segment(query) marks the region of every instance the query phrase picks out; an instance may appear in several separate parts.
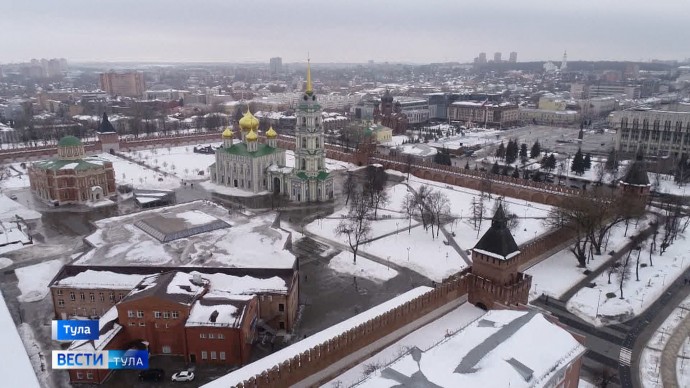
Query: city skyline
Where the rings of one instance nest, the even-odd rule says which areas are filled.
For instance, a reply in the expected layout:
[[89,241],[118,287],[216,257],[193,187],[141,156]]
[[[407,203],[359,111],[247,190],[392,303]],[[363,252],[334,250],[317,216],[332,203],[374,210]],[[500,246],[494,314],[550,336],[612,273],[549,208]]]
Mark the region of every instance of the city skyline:
[[[32,2],[0,4],[0,12],[12,16],[5,19],[5,29],[18,32],[13,39],[0,40],[3,62],[23,62],[35,58],[65,57],[74,62],[267,62],[269,58],[279,56],[287,63],[304,61],[308,51],[316,63],[361,63],[367,60],[418,63],[441,62],[470,62],[480,52],[518,52],[520,61],[559,60],[566,49],[571,60],[618,60],[685,59],[689,53],[682,43],[690,39],[690,32],[677,27],[684,24],[683,15],[690,13],[690,4],[661,1],[650,7],[648,2],[637,0],[627,1],[624,9],[612,1],[601,2],[585,0],[557,10],[547,0],[535,0],[526,4],[495,0],[492,4],[431,2],[377,2],[372,4],[359,0],[347,3],[327,4],[305,1],[285,3],[269,0],[238,4],[214,0],[195,5],[192,9],[184,2],[155,0],[144,2],[95,3],[81,0],[64,3],[41,0]],[[654,29],[638,28],[645,21],[654,20]]]

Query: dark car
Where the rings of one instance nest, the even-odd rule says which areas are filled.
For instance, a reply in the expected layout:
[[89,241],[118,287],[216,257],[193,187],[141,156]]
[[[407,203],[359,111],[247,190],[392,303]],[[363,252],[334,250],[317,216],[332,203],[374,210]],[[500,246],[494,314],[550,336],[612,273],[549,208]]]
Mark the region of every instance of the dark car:
[[142,381],[162,381],[164,378],[164,371],[161,369],[157,369],[153,368],[155,369],[149,369],[140,371],[139,376],[139,380]]

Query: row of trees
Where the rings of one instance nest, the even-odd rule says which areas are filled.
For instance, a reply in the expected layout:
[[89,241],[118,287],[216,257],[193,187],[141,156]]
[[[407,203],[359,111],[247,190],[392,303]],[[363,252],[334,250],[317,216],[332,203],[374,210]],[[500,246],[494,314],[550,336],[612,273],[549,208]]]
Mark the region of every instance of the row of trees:
[[[495,154],[496,158],[503,160],[507,164],[513,164],[519,156],[525,162],[528,158],[528,147],[526,143],[522,143],[518,149],[518,142],[514,139],[510,139],[507,146],[502,142],[497,149]],[[541,147],[539,142],[535,141],[529,152],[529,158],[533,159],[538,157],[541,153]]]

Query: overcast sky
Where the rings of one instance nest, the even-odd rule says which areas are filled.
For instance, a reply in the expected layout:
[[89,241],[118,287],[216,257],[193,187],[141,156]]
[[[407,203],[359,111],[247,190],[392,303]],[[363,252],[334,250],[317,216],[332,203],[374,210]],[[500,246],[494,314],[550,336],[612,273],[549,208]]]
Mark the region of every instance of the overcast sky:
[[505,60],[511,51],[518,51],[518,61],[560,59],[566,49],[570,60],[621,60],[680,59],[690,57],[689,1],[685,0],[421,0],[417,1],[359,0],[248,0],[244,1],[226,0],[2,0],[0,4],[0,63],[15,62],[38,58],[64,57],[71,61],[174,61],[267,62],[271,56],[281,56],[284,62],[303,61],[309,52],[314,62],[332,62],[399,61],[423,63],[443,61],[470,61],[483,51],[490,59],[496,51],[502,52]]

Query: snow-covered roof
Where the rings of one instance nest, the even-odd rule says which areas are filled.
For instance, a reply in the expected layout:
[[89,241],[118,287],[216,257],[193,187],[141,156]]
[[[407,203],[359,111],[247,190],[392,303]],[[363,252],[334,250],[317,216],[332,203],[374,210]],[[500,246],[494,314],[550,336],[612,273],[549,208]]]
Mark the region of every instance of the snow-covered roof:
[[108,271],[89,270],[89,269],[76,275],[63,278],[55,282],[53,285],[61,287],[87,288],[100,289],[98,288],[116,289],[131,290],[142,281],[145,275],[133,274],[125,274]]
[[411,155],[424,157],[428,156],[432,156],[437,154],[437,149],[426,144],[404,144],[397,147],[400,152],[405,155]]
[[204,278],[198,279],[202,282],[197,282],[195,276],[187,273],[172,271],[168,272],[149,276],[144,278],[141,283],[134,288],[128,295],[123,298],[122,303],[132,300],[155,296],[161,298],[172,300],[180,304],[191,305],[206,289],[207,282]]
[[463,329],[450,335],[443,341],[427,349],[412,348],[407,354],[380,368],[358,386],[363,387],[423,386],[454,387],[544,387],[554,383],[568,365],[584,353],[587,349],[564,329],[548,320],[540,313],[533,311],[493,310]]
[[233,386],[298,355],[308,349],[312,348],[370,320],[410,301],[432,290],[431,287],[422,286],[411,290],[392,299],[376,306],[353,317],[310,336],[302,340],[239,369],[202,386],[204,388],[223,388]]
[[[27,354],[26,349],[8,309],[4,297],[0,290],[0,325],[3,329],[0,334],[0,340],[3,350],[0,354],[0,372],[8,386],[19,386],[29,388],[39,388],[40,386],[31,362]],[[27,347],[32,344],[26,344]]]
[[68,350],[92,351],[90,352],[103,350],[108,343],[119,333],[122,328],[119,324],[115,322],[118,318],[118,314],[116,306],[112,306],[99,320],[99,338],[95,340],[81,340],[73,341]]
[[250,276],[236,276],[220,273],[209,274],[207,273],[201,273],[194,271],[190,275],[196,274],[209,281],[209,292],[222,293],[237,295],[262,293],[266,292],[281,293],[287,293],[288,289],[288,285],[285,280],[277,276],[263,279]]
[[[275,268],[292,269],[295,262],[295,256],[284,248],[290,236],[288,232],[272,227],[276,213],[265,213],[248,218],[238,213],[230,213],[223,207],[207,201],[196,201],[95,221],[97,230],[85,239],[93,248],[74,262],[75,265],[106,266],[143,266],[176,267],[185,266],[227,268]],[[134,224],[159,215],[163,219],[183,220],[191,228],[204,228],[207,224],[194,226],[194,224],[214,218],[228,224],[229,228],[209,230],[167,241],[161,241]]]
[[207,326],[236,328],[241,326],[243,322],[245,313],[249,299],[245,298],[234,298],[231,296],[221,296],[217,294],[207,294],[193,304],[191,311],[184,327]]

